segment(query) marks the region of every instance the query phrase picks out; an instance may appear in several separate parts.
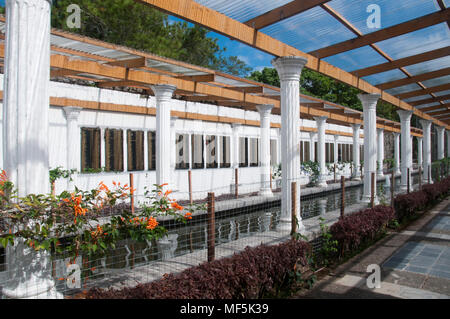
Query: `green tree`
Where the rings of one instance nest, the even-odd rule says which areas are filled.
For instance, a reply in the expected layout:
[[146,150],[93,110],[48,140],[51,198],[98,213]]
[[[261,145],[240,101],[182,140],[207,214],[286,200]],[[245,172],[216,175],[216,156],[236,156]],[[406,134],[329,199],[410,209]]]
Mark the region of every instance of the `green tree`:
[[[350,107],[357,110],[362,111],[362,105],[357,96],[360,91],[357,89],[348,85],[337,81],[329,77],[307,68],[303,69],[300,81],[300,92],[303,94],[323,99],[330,102]],[[262,70],[252,72],[248,79],[256,80],[255,81],[279,87],[280,85],[280,81],[276,69],[267,67]],[[396,107],[389,103],[379,100],[377,107],[377,115],[390,120],[399,121],[398,115],[396,112]]]
[[[168,15],[143,4],[132,0],[54,0],[52,11],[52,27],[76,33],[108,42],[133,48],[166,57],[209,68],[215,67],[222,71],[237,75],[247,75],[250,70],[244,63],[236,57],[223,58],[222,54],[225,50],[219,46],[218,39],[210,37],[206,29],[196,25],[190,26],[185,22],[169,20]],[[66,22],[71,13],[66,11],[69,4],[77,4],[81,9],[81,28],[70,29]]]

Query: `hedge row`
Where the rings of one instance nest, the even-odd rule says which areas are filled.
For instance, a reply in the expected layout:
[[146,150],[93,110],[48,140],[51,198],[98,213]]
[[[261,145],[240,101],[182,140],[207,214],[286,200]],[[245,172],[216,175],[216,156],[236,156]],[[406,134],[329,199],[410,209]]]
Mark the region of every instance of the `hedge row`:
[[329,230],[332,238],[338,242],[338,252],[340,256],[343,256],[358,249],[363,245],[368,243],[374,240],[384,232],[388,224],[395,219],[395,213],[393,207],[383,206],[380,205],[373,208],[367,209],[347,215],[342,218],[331,226]]
[[262,245],[252,248],[248,247],[243,251],[230,257],[193,267],[177,274],[170,274],[159,280],[145,284],[140,284],[133,288],[126,288],[119,290],[110,289],[104,290],[94,288],[87,292],[87,299],[242,299],[251,299],[269,296],[282,286],[288,273],[294,270],[297,264],[304,266],[307,262],[307,256],[310,251],[310,245],[303,241],[292,240],[273,246]]
[[422,187],[422,190],[412,192],[408,194],[399,195],[395,197],[394,202],[394,206],[396,214],[396,218],[400,223],[409,218],[413,216],[418,211],[424,210],[435,204],[442,199],[449,195],[450,185],[450,177],[448,177],[439,182],[435,182],[434,184],[427,184]]

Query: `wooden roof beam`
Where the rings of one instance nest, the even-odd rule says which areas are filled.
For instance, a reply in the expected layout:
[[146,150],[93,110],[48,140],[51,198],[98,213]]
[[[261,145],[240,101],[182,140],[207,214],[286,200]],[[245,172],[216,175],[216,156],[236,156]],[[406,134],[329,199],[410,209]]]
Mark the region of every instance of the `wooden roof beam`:
[[450,103],[446,103],[448,104],[443,104],[442,106],[442,104],[434,106],[427,107],[423,108],[421,108],[419,109],[423,112],[427,112],[435,110],[437,110],[445,108],[450,108]]
[[450,74],[450,67],[449,67],[442,69],[414,76],[410,78],[405,78],[388,82],[377,85],[378,89],[385,90],[410,84],[435,78],[442,77]]
[[424,62],[443,57],[450,55],[450,46],[449,46],[408,57],[403,58],[380,64],[362,69],[356,70],[349,73],[359,77],[362,77],[384,72],[396,69],[402,67],[419,63]]
[[345,41],[323,48],[308,53],[320,59],[321,59],[368,45],[415,31],[444,22],[450,19],[450,9],[447,9],[433,13],[396,25],[363,35],[363,36]]
[[440,92],[441,91],[450,90],[450,83],[447,83],[442,85],[431,87],[425,89],[413,91],[408,92],[397,95],[397,97],[401,99],[405,99],[418,96],[426,95],[430,93]]
[[450,100],[450,94],[447,95],[439,96],[438,96],[431,98],[424,99],[412,102],[409,102],[410,105],[416,106],[430,103],[443,101],[446,100]]
[[207,74],[205,75],[184,76],[178,76],[179,79],[195,82],[214,82],[216,81],[215,76],[215,74]]
[[111,62],[106,63],[106,64],[115,66],[119,66],[127,68],[134,68],[147,67],[146,57],[140,57],[138,58],[136,58],[124,60],[118,60]]
[[243,23],[257,30],[261,29],[268,26],[293,16],[299,14],[323,3],[330,1],[331,0],[294,0],[282,6],[278,7]]

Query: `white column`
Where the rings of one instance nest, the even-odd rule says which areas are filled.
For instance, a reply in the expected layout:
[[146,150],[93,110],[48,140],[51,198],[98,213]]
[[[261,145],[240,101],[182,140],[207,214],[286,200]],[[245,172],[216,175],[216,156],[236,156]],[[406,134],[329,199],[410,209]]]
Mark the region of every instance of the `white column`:
[[325,147],[325,125],[327,118],[326,116],[321,116],[319,117],[313,117],[316,121],[318,130],[318,159],[320,175],[319,174],[318,186],[321,187],[327,187],[326,178]]
[[[362,202],[371,202],[371,177],[372,173],[376,173],[377,147],[376,138],[376,108],[377,102],[381,95],[379,94],[358,94],[358,97],[361,101],[363,106],[364,144],[364,190],[362,198]],[[373,201],[378,202],[377,197],[375,192]]]
[[377,129],[377,159],[378,165],[377,176],[379,177],[383,177],[384,175],[383,171],[384,153],[384,129]]
[[280,78],[281,108],[281,148],[282,170],[282,193],[280,224],[279,229],[290,229],[291,225],[291,202],[291,182],[297,181],[297,197],[295,200],[297,204],[297,218],[300,230],[304,227],[301,221],[300,210],[300,161],[299,144],[300,116],[300,84],[299,82],[302,69],[307,62],[306,58],[291,56],[286,57],[280,57],[272,60],[272,64],[276,69]]
[[445,157],[444,152],[444,142],[445,136],[444,138],[445,127],[435,126],[437,134],[437,150],[438,160],[440,160],[444,158]]
[[171,139],[170,146],[170,153],[171,157],[170,162],[170,172],[171,177],[170,182],[172,189],[173,190],[177,190],[176,175],[176,169],[175,171],[176,163],[176,133],[175,126],[177,118],[178,117],[171,117],[170,124]]
[[[175,86],[162,84],[151,86],[156,98],[156,146],[155,150],[156,160],[156,183],[159,185],[171,182],[171,172],[170,168],[171,158],[171,144],[170,146],[171,138],[170,130],[171,120],[171,109],[170,105],[171,99],[176,88]],[[169,186],[169,188],[173,186]]]
[[417,137],[418,147],[418,165],[419,167],[423,167],[423,138],[421,137]]
[[[432,122],[429,120],[427,120],[422,119],[419,121],[423,129],[423,178],[425,183],[427,183],[429,179],[428,180],[429,173],[431,169],[431,126]],[[431,175],[430,177],[430,182],[432,182]]]
[[353,134],[353,174],[352,179],[357,181],[361,181],[360,174],[360,146],[359,142],[360,136],[360,130],[361,124],[352,124]]
[[127,129],[123,129],[122,131],[123,137],[123,158],[123,172],[128,172],[128,150]]
[[148,149],[148,131],[144,131],[144,136],[143,140],[144,146],[144,171],[148,171],[149,169]]
[[5,59],[3,98],[3,165],[9,179],[17,187],[19,196],[24,196],[31,193],[38,194],[49,193],[49,176],[48,131],[50,64],[50,21],[51,1],[43,0],[17,0],[15,1],[6,1],[6,18]]
[[336,164],[338,161],[338,143],[339,135],[334,135],[334,145],[333,153],[334,161],[332,161]]
[[[412,147],[410,135],[410,120],[413,112],[405,110],[397,110],[401,120],[401,177],[400,190],[404,192],[407,188],[407,178],[408,180],[407,171],[409,167],[411,175],[412,167]],[[410,187],[412,183],[412,179],[410,177]]]
[[310,161],[314,161],[313,162],[316,160],[315,157],[315,141],[317,133],[315,132],[310,132]]
[[[49,193],[49,184],[48,141],[50,61],[50,23],[51,1],[43,0],[7,0],[6,5],[6,16],[5,59],[3,109],[3,165],[8,176],[18,190],[18,196],[24,196],[32,193],[37,194]],[[5,298],[62,298],[61,294],[57,293],[51,274],[50,254],[46,251],[37,252],[23,244],[21,239],[15,241],[15,245],[7,247],[7,273],[8,281],[1,290]]]
[[450,131],[446,131],[447,137],[447,157],[450,158]]
[[271,172],[270,161],[270,116],[273,105],[257,105],[256,107],[260,114],[260,154],[261,184],[260,195],[267,196],[272,196],[272,191],[270,187],[270,176]]
[[[74,169],[79,172],[81,167],[80,163],[81,145],[80,131],[78,125],[78,119],[82,109],[81,107],[64,107],[63,110],[64,110],[67,122],[66,136],[67,154],[67,159],[66,166],[68,170]],[[74,183],[68,179],[67,191],[71,191],[74,189]]]
[[400,133],[394,132],[393,131],[394,141],[394,174],[397,175],[401,174],[400,167]]
[[233,135],[232,138],[232,167],[235,168],[239,168],[239,132],[241,125],[239,124],[233,123],[232,126]]

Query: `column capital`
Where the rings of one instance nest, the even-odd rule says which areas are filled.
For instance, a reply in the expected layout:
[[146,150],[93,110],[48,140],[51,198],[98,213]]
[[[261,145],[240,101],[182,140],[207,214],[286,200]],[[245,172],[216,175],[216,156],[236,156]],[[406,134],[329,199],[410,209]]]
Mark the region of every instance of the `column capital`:
[[361,94],[361,93],[356,96],[359,98],[363,105],[363,108],[367,107],[372,108],[376,108],[376,105],[378,101],[381,96],[381,94],[375,93],[365,94]]
[[299,81],[301,73],[303,68],[307,63],[307,59],[297,56],[287,56],[283,57],[274,58],[271,62],[276,69],[279,75],[281,81],[291,80],[292,81]]
[[443,133],[445,129],[445,127],[439,126],[436,125],[435,128],[438,133],[443,134]]
[[334,139],[335,143],[339,138],[339,135],[335,134],[337,135],[334,135]]
[[417,139],[420,143],[423,139],[423,137],[416,136]]
[[361,128],[361,124],[351,124],[351,126],[354,132],[360,129]]
[[151,88],[153,91],[157,100],[162,101],[167,101],[171,99],[175,90],[176,90],[176,86],[167,84],[160,84],[156,85],[152,85]]
[[316,117],[313,117],[316,122],[317,122],[318,126],[321,125],[322,125],[327,122],[325,121],[329,118],[326,116],[320,116]]
[[66,106],[68,107],[63,107],[64,112],[67,120],[78,120],[79,116],[81,112],[82,108],[80,107]]
[[274,106],[273,104],[262,104],[260,105],[256,105],[256,109],[257,109],[261,116],[269,116]]
[[398,132],[392,132],[393,136],[396,138],[400,136],[400,133]]
[[377,128],[377,132],[379,133],[383,133],[384,132],[384,128]]
[[413,111],[407,110],[397,110],[397,112],[400,118],[401,122],[406,122],[410,121],[411,117],[413,113]]
[[431,127],[432,121],[430,120],[420,119],[419,121],[421,125],[424,130],[426,129],[430,129]]
[[241,126],[241,124],[239,123],[232,123],[231,126],[234,131],[237,131]]

